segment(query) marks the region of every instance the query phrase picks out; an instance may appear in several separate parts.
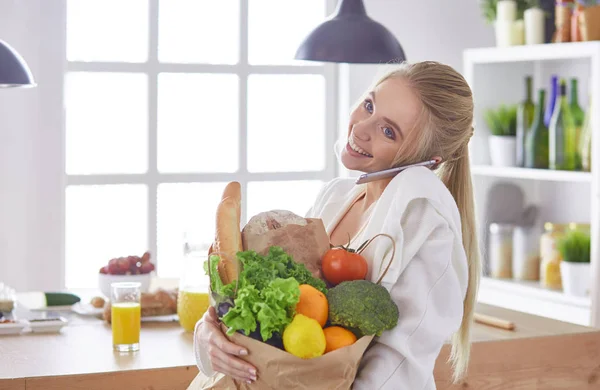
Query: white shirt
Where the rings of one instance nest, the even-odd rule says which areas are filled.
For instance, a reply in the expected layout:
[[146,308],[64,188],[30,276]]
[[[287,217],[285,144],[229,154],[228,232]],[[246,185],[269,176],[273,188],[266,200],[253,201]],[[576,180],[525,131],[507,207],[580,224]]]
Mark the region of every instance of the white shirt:
[[[357,244],[379,233],[385,233],[397,240],[395,257],[381,284],[388,289],[399,310],[399,321],[395,328],[374,339],[374,343],[364,354],[353,388],[357,390],[369,390],[382,389],[405,390],[436,389],[432,371],[441,347],[459,327],[461,322],[468,278],[468,266],[462,243],[460,217],[455,202],[448,190],[435,174],[427,168],[415,167],[398,174],[389,184],[372,209],[370,217],[362,232],[354,239]],[[353,202],[365,189],[366,184],[356,186],[352,178],[339,178],[331,181],[324,186],[306,217],[322,219],[329,235]],[[379,236],[362,253],[369,263],[368,279],[376,283],[391,254],[392,243],[387,237]],[[198,367],[207,376],[213,375],[206,351],[194,345]]]
[[[468,279],[468,265],[462,242],[460,216],[454,199],[435,173],[424,167],[415,167],[398,174],[388,185],[371,212],[370,218],[360,237],[352,247],[379,233],[386,233],[396,239],[396,253],[391,266],[382,281],[399,308],[399,321],[395,328],[382,334],[364,355],[353,388],[357,390],[369,390],[382,389],[405,390],[436,389],[433,372],[437,357],[443,345],[460,326]],[[339,178],[331,181],[322,189],[307,217],[321,218],[330,234],[355,198],[363,192],[366,185],[355,185],[353,178]],[[380,236],[373,241],[363,253],[369,264],[367,279],[376,282],[391,257],[391,241],[386,237]]]

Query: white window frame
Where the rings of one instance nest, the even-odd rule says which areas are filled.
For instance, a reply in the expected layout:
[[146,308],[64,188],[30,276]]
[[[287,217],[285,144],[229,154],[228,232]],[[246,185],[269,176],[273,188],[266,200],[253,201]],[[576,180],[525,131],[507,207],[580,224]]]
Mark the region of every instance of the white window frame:
[[[60,34],[55,33],[55,37],[62,36],[60,50],[54,50],[53,55],[61,55],[63,68],[60,80],[52,79],[56,84],[61,86],[59,102],[63,105],[65,74],[75,71],[100,72],[130,72],[146,74],[148,78],[148,137],[148,172],[141,174],[119,174],[67,175],[65,167],[65,128],[64,113],[60,118],[60,127],[62,131],[60,155],[62,168],[61,217],[60,237],[61,241],[60,271],[59,288],[65,288],[66,265],[65,252],[66,241],[65,218],[65,191],[70,185],[146,184],[148,188],[148,248],[153,254],[157,254],[157,193],[158,185],[164,183],[206,183],[210,182],[239,181],[242,187],[242,221],[246,220],[248,182],[257,181],[318,180],[327,181],[340,174],[340,167],[334,152],[334,145],[338,137],[338,80],[337,65],[332,63],[314,66],[272,65],[248,65],[248,0],[240,0],[240,42],[239,63],[235,65],[185,64],[160,63],[157,56],[158,42],[158,18],[159,0],[149,0],[149,54],[147,63],[81,62],[66,60],[66,0],[61,0],[62,9],[57,13],[55,7],[52,14],[62,16]],[[234,74],[239,75],[239,170],[235,173],[162,173],[157,170],[157,81],[159,72]],[[326,94],[325,127],[326,135],[325,144],[326,152],[325,169],[318,171],[271,173],[250,173],[247,169],[247,81],[250,74],[318,74],[324,76]],[[335,9],[336,0],[325,0],[327,15]],[[160,269],[160,259],[156,258],[157,268]],[[52,99],[58,99],[55,93]],[[54,123],[59,123],[56,117]]]

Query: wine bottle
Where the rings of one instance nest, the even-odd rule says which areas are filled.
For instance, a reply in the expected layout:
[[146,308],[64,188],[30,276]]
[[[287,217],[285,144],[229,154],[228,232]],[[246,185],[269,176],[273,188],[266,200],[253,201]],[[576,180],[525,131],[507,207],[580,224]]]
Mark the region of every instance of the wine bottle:
[[591,140],[592,136],[591,129],[591,119],[592,109],[591,96],[588,100],[588,106],[585,115],[584,123],[582,129],[580,136],[579,147],[579,153],[581,157],[581,167],[583,171],[590,172],[591,170]]
[[544,89],[539,89],[537,103],[535,107],[533,124],[526,135],[525,162],[525,167],[530,168],[547,169],[549,165],[549,137],[548,128],[545,124],[544,119],[544,114],[546,103],[545,99],[546,93]]
[[544,123],[546,127],[548,127],[555,108],[557,98],[558,84],[558,77],[554,74],[551,79],[551,87],[550,94],[544,117]]
[[550,169],[559,170],[575,170],[577,147],[576,130],[574,124],[573,119],[567,98],[566,84],[565,80],[560,80],[560,90],[556,105],[550,122],[549,131],[549,163]]
[[517,118],[516,139],[517,143],[516,148],[516,152],[517,166],[523,167],[525,163],[525,142],[527,133],[532,126],[535,106],[532,99],[532,77],[528,75],[525,79],[526,89],[526,99],[517,107]]
[[[570,98],[569,105],[574,124],[575,130],[575,145],[581,145],[582,129],[584,124],[585,118],[585,114],[583,110],[579,105],[578,92],[578,82],[577,78],[571,78]],[[582,170],[582,159],[581,152],[578,146],[575,157],[575,170]]]

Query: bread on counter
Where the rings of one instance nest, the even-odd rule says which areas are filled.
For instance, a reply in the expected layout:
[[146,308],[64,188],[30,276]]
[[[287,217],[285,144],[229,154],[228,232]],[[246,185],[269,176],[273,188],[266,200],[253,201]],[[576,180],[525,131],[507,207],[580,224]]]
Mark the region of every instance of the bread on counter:
[[[177,306],[178,290],[157,289],[156,291],[141,294],[140,302],[141,304],[141,317],[149,317],[167,315],[172,315],[177,313]],[[111,305],[110,301],[106,301],[104,308],[103,317],[107,322],[111,323]]]

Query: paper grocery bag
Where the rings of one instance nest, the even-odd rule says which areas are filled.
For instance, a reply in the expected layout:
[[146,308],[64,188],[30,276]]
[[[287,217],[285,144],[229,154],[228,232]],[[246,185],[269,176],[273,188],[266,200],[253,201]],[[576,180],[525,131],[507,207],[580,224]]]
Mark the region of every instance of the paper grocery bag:
[[374,336],[364,336],[351,345],[325,354],[319,357],[310,359],[302,359],[270,345],[237,333],[228,338],[233,342],[249,350],[249,355],[241,357],[257,368],[257,381],[251,384],[220,374],[208,378],[200,372],[190,385],[187,390],[229,389],[233,390],[258,389],[262,390],[303,389],[334,389],[339,390],[351,388],[357,373],[362,356],[369,346]]
[[291,224],[259,234],[252,234],[245,230],[242,231],[243,250],[252,250],[262,255],[266,255],[271,246],[279,246],[297,262],[304,264],[311,273],[316,277],[322,279],[321,270],[321,260],[326,251],[330,249],[330,241],[322,220],[309,218],[306,225]]

